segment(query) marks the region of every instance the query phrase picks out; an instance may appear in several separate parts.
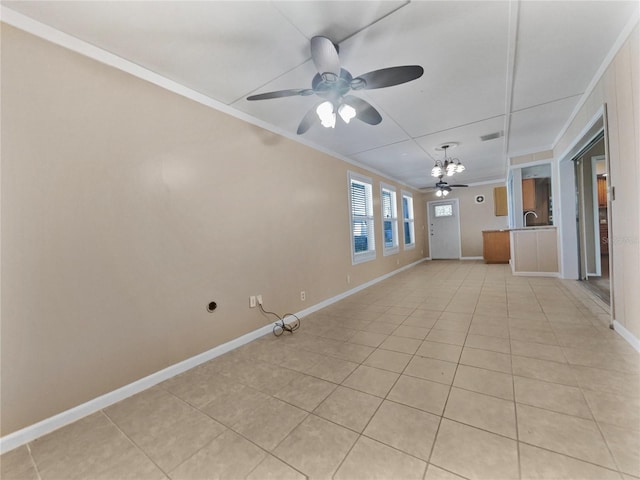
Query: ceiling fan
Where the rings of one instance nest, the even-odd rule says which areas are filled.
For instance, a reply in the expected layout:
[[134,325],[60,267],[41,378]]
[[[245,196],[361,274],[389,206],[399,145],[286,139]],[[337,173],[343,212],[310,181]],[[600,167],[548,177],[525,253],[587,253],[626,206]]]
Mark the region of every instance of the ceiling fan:
[[467,187],[469,186],[465,184],[454,184],[450,185],[446,182],[442,180],[442,175],[441,175],[438,182],[435,185],[436,191],[435,189],[436,196],[440,197],[448,195],[452,190],[452,188]]
[[347,124],[354,117],[370,125],[378,125],[382,120],[380,113],[371,105],[363,99],[349,94],[351,90],[375,89],[397,85],[417,79],[423,75],[424,70],[421,66],[415,65],[391,67],[372,71],[354,78],[346,69],[341,68],[338,53],[338,48],[329,38],[322,36],[315,36],[310,41],[312,59],[318,73],[313,77],[310,89],[293,89],[270,92],[250,96],[246,99],[250,101],[296,96],[317,95],[323,100],[314,106],[303,118],[297,129],[297,134],[303,134],[319,120],[325,127],[335,127],[336,119],[336,113]]

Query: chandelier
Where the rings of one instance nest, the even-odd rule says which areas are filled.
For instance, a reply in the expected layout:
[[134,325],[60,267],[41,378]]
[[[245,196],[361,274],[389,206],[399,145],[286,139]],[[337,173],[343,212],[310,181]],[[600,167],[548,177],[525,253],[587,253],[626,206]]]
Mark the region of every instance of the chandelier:
[[465,166],[456,158],[447,157],[447,149],[453,147],[457,146],[457,144],[448,143],[440,146],[439,149],[444,151],[444,160],[435,160],[435,164],[431,171],[431,176],[441,178],[446,175],[446,176],[450,177],[457,173],[463,172],[465,170]]

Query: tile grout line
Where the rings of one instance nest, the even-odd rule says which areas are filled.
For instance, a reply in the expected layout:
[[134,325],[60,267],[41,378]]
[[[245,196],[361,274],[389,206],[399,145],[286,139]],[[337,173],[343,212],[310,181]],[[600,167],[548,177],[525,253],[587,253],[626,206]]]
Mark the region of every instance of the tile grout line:
[[620,475],[625,475],[626,473],[618,469],[618,467],[614,468],[609,467],[599,464],[593,462],[589,460],[564,453],[549,449],[549,448],[524,441],[519,441],[518,443],[538,449],[543,450],[547,452],[574,460],[607,470],[613,472],[617,473]]
[[[264,452],[266,455],[247,475],[254,471],[268,456],[273,456],[296,471],[300,473],[298,469],[289,464],[284,460],[236,430],[232,426],[227,424],[212,416],[202,409],[212,402],[209,402],[201,408],[191,404],[174,393],[165,389],[165,391],[185,404],[211,419],[226,428],[221,432],[177,465],[171,469],[171,473],[188,461],[201,451],[207,447],[226,432],[231,431]],[[289,434],[303,422],[311,413],[274,396],[268,393],[255,388],[233,379],[228,380],[260,392],[282,402],[304,411],[307,415],[296,425],[291,430],[273,449],[274,450],[287,438]],[[170,472],[165,472],[161,469],[168,477]],[[284,389],[290,382],[283,386]]]
[[[513,353],[511,339],[511,327],[508,321],[508,326],[509,343],[510,355],[509,357],[511,369],[512,391],[513,391],[514,419],[517,443],[516,448],[519,478],[522,479],[522,460],[521,456],[519,423],[518,418],[518,404],[516,396],[515,377],[513,370]],[[507,296],[507,316],[510,313],[508,292],[505,284],[505,292]]]
[[606,446],[611,459],[616,467],[619,474],[624,475],[619,462],[617,458],[614,454],[608,441],[606,436],[605,436],[599,421],[596,417],[591,404],[588,400],[583,388],[578,381],[578,387],[587,406],[591,415],[593,421],[599,433],[601,438]]
[[[333,473],[332,478],[340,469],[361,437],[371,438],[363,434],[368,426],[379,410],[381,406],[387,399],[388,395],[393,389],[402,375],[402,374],[410,362],[407,363],[385,395],[380,403],[363,428],[362,432],[358,432],[358,436],[355,441]],[[408,455],[408,452],[404,452],[397,449],[383,442],[377,441],[379,440],[371,439],[373,440]],[[367,360],[376,350],[375,348],[363,361],[363,362]],[[428,462],[425,466],[425,471],[422,476],[424,477],[428,464]],[[405,317],[407,318],[412,314],[410,314]],[[392,334],[387,336],[387,338],[392,335]],[[419,459],[423,462],[425,460]],[[363,363],[359,364],[363,366]],[[415,311],[416,309],[412,310]]]
[[38,478],[38,480],[42,480],[42,476],[39,469],[34,457],[31,451],[31,442],[28,442],[26,445],[29,456],[29,458]]
[[112,425],[126,438],[128,442],[132,445],[141,453],[161,472],[168,478],[169,473],[159,466],[147,453],[143,448],[121,429],[106,412],[103,408],[100,412],[108,421]]
[[[440,431],[446,410],[446,407],[448,403],[455,380],[460,363],[459,362],[462,355],[462,351],[464,350],[464,345],[470,329],[470,324],[465,335],[465,339],[454,373],[451,384],[444,403],[436,431],[435,433],[433,442],[431,447],[427,464],[433,464],[431,462]],[[473,313],[475,313],[475,306],[472,315],[473,320]],[[483,282],[484,284],[484,277]],[[477,307],[477,300],[476,305]],[[426,477],[426,471],[425,474]]]
[[[577,382],[579,391],[589,410],[591,418],[599,433],[602,440],[606,446],[610,457],[617,470],[613,470],[608,467],[590,462],[586,460],[575,457],[534,445],[533,446],[538,448],[542,448],[555,454],[563,455],[581,461],[586,462],[599,467],[614,471],[620,475],[624,474],[621,470],[618,462],[614,455],[594,414],[591,406],[587,399],[582,386],[578,380]],[[539,301],[538,295],[534,292],[534,294],[547,320],[551,325],[554,336],[559,343],[553,323],[551,322]],[[575,304],[574,299],[576,299],[565,285],[559,282],[555,282],[560,284],[560,288],[569,293],[569,295],[565,295]],[[566,363],[571,369],[573,372],[572,363],[568,361],[563,345],[559,345],[561,351]],[[533,407],[556,413],[565,414],[563,413],[552,410],[534,406]],[[577,418],[585,419],[584,417],[580,417],[566,414],[565,415]],[[520,443],[529,445],[525,441]],[[514,386],[514,395],[515,393],[515,384]],[[518,402],[515,402],[517,408]]]
[[[342,461],[334,473],[338,471],[341,467],[344,462],[359,439],[364,436],[364,437],[383,444],[399,452],[413,457],[419,460],[424,462],[425,460],[398,449],[393,446],[370,437],[364,434],[366,429],[377,413],[384,402],[387,401],[394,403],[398,403],[388,399],[388,396],[406,370],[406,369],[411,362],[416,356],[416,353],[411,355],[411,360],[406,364],[401,372],[392,372],[395,373],[400,373],[396,379],[393,384],[389,389],[387,393],[378,406],[373,414],[369,419],[367,423],[362,430],[362,433],[360,433],[358,438]],[[378,346],[366,357],[360,365],[364,365],[364,363],[378,348],[386,350]],[[400,326],[404,325],[404,321],[397,326],[387,338],[392,335]],[[429,463],[426,460],[425,465],[425,469],[422,476],[424,477],[428,468]],[[417,309],[417,307],[412,310],[412,312],[405,316],[405,320],[411,316]],[[434,437],[434,441],[432,445],[432,449],[435,442],[435,435]],[[439,415],[440,419],[439,424],[443,416]],[[421,343],[422,343],[426,340],[422,338]],[[407,405],[406,406],[410,408],[415,408]],[[405,353],[407,352],[395,352],[398,353]],[[424,411],[425,410],[417,409],[420,411]],[[391,308],[387,310],[387,312],[392,309]],[[399,403],[401,406],[405,404]],[[419,377],[412,377],[413,378],[421,378]],[[428,330],[431,331],[433,327]],[[449,392],[451,388],[449,385]],[[439,315],[441,316],[444,311]],[[394,352],[393,350],[388,350]]]
[[[260,445],[253,440],[247,437],[242,433],[234,429],[232,425],[227,424],[214,417],[203,410],[196,407],[195,408],[203,414],[225,427],[225,430],[213,438],[178,465],[177,465],[170,471],[174,471],[212,443],[221,436],[228,431],[232,432],[253,445],[265,453],[265,456],[247,475],[254,471],[267,457],[272,456],[284,463],[288,466],[297,471],[299,470],[286,462],[286,461]],[[290,431],[273,449],[274,450],[286,439],[291,432],[297,428],[300,424],[304,422],[311,413],[276,397],[239,382],[236,382],[260,392],[284,403],[286,403],[299,409],[306,413],[305,417],[297,424]]]

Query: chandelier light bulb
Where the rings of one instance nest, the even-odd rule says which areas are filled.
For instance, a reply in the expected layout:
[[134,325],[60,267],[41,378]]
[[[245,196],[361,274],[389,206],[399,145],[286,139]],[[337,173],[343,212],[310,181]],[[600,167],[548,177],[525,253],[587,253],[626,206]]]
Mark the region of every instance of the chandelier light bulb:
[[351,121],[350,120],[356,116],[356,110],[351,106],[346,104],[342,104],[338,109],[338,113],[344,122],[347,124]]
[[335,128],[336,118],[336,114],[334,113],[334,109],[333,105],[330,101],[326,101],[321,104],[317,107],[316,111],[323,127],[328,128]]
[[440,190],[438,190],[435,192],[437,197],[442,197],[443,193],[443,191],[439,189]]
[[449,191],[447,190],[442,190],[442,195],[446,197],[449,193]]
[[436,163],[431,172],[431,175],[434,177],[438,177],[442,175],[443,174],[442,167]]
[[456,165],[452,162],[451,162],[446,165],[446,172],[447,176],[452,176],[456,171]]
[[456,165],[456,172],[459,173],[463,172],[466,169],[465,166],[458,161],[458,163]]

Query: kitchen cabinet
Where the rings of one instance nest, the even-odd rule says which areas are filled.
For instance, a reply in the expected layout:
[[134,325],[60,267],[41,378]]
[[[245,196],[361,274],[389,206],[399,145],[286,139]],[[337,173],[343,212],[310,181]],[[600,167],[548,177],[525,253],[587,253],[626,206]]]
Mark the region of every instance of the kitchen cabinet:
[[511,230],[512,261],[511,259],[512,273],[515,275],[531,275],[554,276],[558,276],[558,255],[557,251],[558,247],[557,232],[555,227],[539,228],[527,228]]
[[548,178],[529,178],[522,180],[522,191],[523,213],[530,211],[534,211],[538,217],[529,216],[524,226],[540,226],[549,224],[549,209],[550,187]]
[[509,263],[510,257],[510,244],[509,231],[483,231],[483,255],[485,263]]
[[507,197],[507,191],[506,187],[494,187],[494,212],[495,216],[508,216]]
[[607,189],[606,178],[599,176],[597,179],[597,187],[598,207],[607,207]]
[[536,198],[535,179],[532,178],[528,179],[522,179],[522,193],[523,211],[535,211],[536,207]]
[[608,225],[606,224],[600,224],[600,251],[601,255],[608,255],[609,251],[608,250]]

